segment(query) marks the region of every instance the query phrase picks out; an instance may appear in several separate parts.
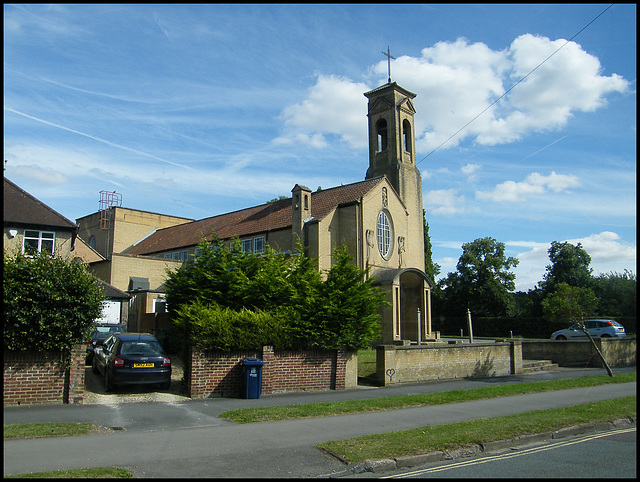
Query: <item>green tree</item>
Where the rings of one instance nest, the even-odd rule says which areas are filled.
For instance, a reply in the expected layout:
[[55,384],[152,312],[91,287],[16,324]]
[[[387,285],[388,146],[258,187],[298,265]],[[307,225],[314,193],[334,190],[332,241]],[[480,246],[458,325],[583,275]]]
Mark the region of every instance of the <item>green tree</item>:
[[288,344],[283,340],[284,319],[276,314],[258,310],[251,310],[244,308],[236,310],[213,303],[206,304],[199,300],[194,301],[180,306],[176,311],[173,320],[176,327],[193,335],[190,340],[193,345],[206,349],[230,350],[239,349],[254,349],[268,345],[280,348]]
[[541,283],[542,289],[547,293],[554,291],[556,286],[561,283],[565,283],[571,286],[582,287],[590,287],[592,280],[592,270],[589,266],[591,262],[590,256],[584,249],[580,242],[575,246],[567,242],[562,243],[553,241],[548,252],[550,260],[552,264],[546,266],[546,272]]
[[432,253],[432,245],[429,232],[429,226],[426,220],[426,212],[423,208],[423,222],[424,240],[425,262],[425,272],[430,279],[435,283],[436,278],[439,273],[440,275],[440,266],[436,263],[433,262]]
[[380,317],[378,309],[386,303],[384,294],[377,291],[372,285],[372,278],[365,279],[367,272],[354,265],[346,247],[337,247],[334,252],[334,264],[328,272],[326,280],[321,284],[314,312],[306,319],[302,321],[300,336],[301,342],[310,347],[325,349],[355,349],[368,348],[371,341],[380,336]]
[[554,322],[562,321],[583,320],[593,315],[598,305],[598,301],[593,291],[589,288],[584,288],[573,286],[563,282],[558,284],[555,290],[542,301],[542,305],[543,315],[546,320]]
[[515,275],[508,270],[518,265],[518,259],[505,256],[505,245],[490,237],[485,237],[462,245],[463,252],[457,264],[457,271],[449,274],[440,284],[443,291],[443,310],[446,315],[463,316],[469,308],[475,316],[508,316],[513,311],[514,303],[512,292],[515,288]]
[[101,315],[104,294],[95,277],[88,271],[86,266],[71,259],[55,255],[42,254],[27,257],[20,253],[13,255],[5,254],[4,261],[3,287],[4,313],[4,350],[69,351],[73,345],[85,341],[95,320]]
[[624,273],[616,273],[602,274],[593,278],[593,290],[599,300],[599,314],[603,316],[616,317],[635,317],[637,312],[636,310],[637,300],[637,280],[636,275],[626,269]]
[[267,245],[263,254],[259,256],[243,252],[239,243],[235,241],[227,246],[215,236],[211,243],[204,240],[199,243],[199,255],[176,269],[168,271],[168,279],[165,284],[167,292],[167,303],[170,313],[195,300],[202,300],[205,304],[214,303],[222,307],[269,310],[286,305],[291,305],[304,307],[308,305],[307,292],[311,298],[321,280],[313,260],[304,256],[287,256],[277,253]]
[[204,241],[199,244],[200,256],[170,272],[166,283],[168,308],[175,324],[192,342],[210,348],[258,348],[266,343],[282,349],[311,347],[326,349],[345,348],[354,349],[366,347],[378,335],[379,323],[378,307],[384,302],[384,295],[378,293],[371,287],[371,280],[365,280],[365,272],[353,265],[346,249],[336,249],[334,266],[329,270],[325,282],[318,271],[316,260],[303,255],[287,256],[276,253],[269,248],[260,256],[243,253],[236,242],[227,247],[217,239],[213,245]]

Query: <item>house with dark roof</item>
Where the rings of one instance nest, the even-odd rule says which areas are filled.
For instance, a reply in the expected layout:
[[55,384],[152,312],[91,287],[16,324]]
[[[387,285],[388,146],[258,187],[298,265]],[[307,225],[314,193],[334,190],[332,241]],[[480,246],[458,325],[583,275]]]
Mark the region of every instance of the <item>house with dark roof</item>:
[[[119,243],[120,249],[107,253],[102,272],[105,280],[124,290],[130,290],[142,281],[145,291],[161,293],[167,268],[198,255],[198,244],[203,240],[212,240],[214,236],[226,241],[238,239],[244,252],[260,255],[267,245],[280,252],[296,253],[301,242],[305,255],[316,259],[321,273],[332,267],[334,248],[345,245],[357,266],[369,271],[379,289],[386,293],[389,306],[382,309],[382,342],[386,344],[432,341],[440,336],[431,329],[431,290],[434,284],[425,273],[424,235],[421,175],[416,165],[415,151],[413,94],[392,82],[364,94],[368,98],[369,166],[363,181],[313,192],[299,183],[293,187],[291,197],[244,209],[197,220],[175,218],[164,219],[159,215],[112,206],[106,213],[92,215],[78,220],[83,237],[97,239],[96,218],[111,219],[111,243],[117,242],[118,233],[134,231],[140,235],[133,243],[130,235],[125,243]],[[135,225],[134,218],[145,225]]]
[[[71,257],[82,262],[95,261],[103,258],[78,237],[78,226],[9,180],[4,177],[4,216],[3,221],[4,243],[4,253],[11,254],[18,252],[26,255],[40,253],[56,254],[65,257]],[[126,323],[128,316],[128,305],[130,297],[127,293],[99,279],[98,280],[105,297],[102,316],[97,322],[112,323]]]
[[69,220],[16,185],[5,177],[4,182],[4,216],[3,221],[4,243],[4,252],[12,252],[16,250],[22,253],[35,253],[46,252],[50,254],[56,252],[68,257],[74,249],[77,235],[77,227],[75,223]]

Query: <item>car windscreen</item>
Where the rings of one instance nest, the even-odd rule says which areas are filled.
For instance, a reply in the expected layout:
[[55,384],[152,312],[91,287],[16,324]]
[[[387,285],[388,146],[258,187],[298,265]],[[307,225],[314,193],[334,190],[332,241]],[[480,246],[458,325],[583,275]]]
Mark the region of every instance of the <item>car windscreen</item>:
[[97,326],[95,331],[91,333],[91,338],[97,338],[104,339],[113,333],[121,333],[125,332],[124,326],[119,325],[114,325],[110,326]]
[[120,354],[124,356],[126,355],[131,356],[139,355],[144,356],[157,356],[164,355],[164,351],[158,341],[149,341],[138,340],[134,341],[123,341],[120,351]]

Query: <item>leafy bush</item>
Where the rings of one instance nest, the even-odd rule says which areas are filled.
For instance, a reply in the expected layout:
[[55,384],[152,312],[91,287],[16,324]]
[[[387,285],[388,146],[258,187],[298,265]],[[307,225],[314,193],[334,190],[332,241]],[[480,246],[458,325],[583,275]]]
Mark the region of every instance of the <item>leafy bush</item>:
[[380,336],[380,317],[377,309],[385,304],[385,295],[376,291],[372,284],[372,279],[364,280],[365,271],[352,264],[346,248],[336,248],[334,255],[335,263],[328,272],[326,280],[319,285],[315,298],[314,309],[301,319],[295,327],[300,344],[321,349],[339,349],[345,347],[352,349],[360,349],[369,347],[370,342]]
[[268,345],[279,347],[283,329],[283,322],[278,316],[261,310],[254,311],[244,308],[237,310],[215,304],[204,304],[200,299],[182,306],[176,312],[175,325],[191,334],[191,342],[196,346],[207,349],[231,350],[236,349],[251,349]]
[[544,316],[547,320],[554,321],[565,321],[570,324],[574,319],[579,320],[584,319],[592,315],[595,311],[598,304],[598,300],[591,289],[568,285],[567,283],[562,282],[556,285],[555,291],[548,295],[541,303]]
[[242,252],[238,243],[232,243],[229,248],[217,239],[212,245],[206,242],[199,243],[200,256],[170,273],[166,284],[168,305],[173,322],[184,332],[191,343],[206,349],[256,349],[267,344],[280,349],[316,348],[321,349],[364,348],[379,335],[379,319],[378,308],[385,303],[383,294],[377,293],[365,276],[366,272],[353,265],[345,248],[335,250],[335,265],[328,271],[326,281],[322,281],[314,260],[305,256],[285,256],[267,248],[264,255],[258,256]]
[[75,344],[84,342],[87,338],[93,323],[101,314],[104,294],[96,279],[87,269],[85,265],[57,255],[40,254],[33,257],[26,257],[21,254],[9,255],[5,253],[3,282],[4,282],[3,296],[5,316],[4,325],[4,350],[68,351]]

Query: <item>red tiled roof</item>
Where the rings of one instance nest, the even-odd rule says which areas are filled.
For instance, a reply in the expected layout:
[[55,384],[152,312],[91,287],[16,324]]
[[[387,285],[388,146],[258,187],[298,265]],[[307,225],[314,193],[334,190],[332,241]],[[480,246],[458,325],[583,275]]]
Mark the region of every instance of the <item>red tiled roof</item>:
[[[241,237],[274,230],[290,228],[292,224],[291,215],[291,198],[281,200],[253,207],[192,222],[158,230],[132,247],[126,250],[125,254],[138,255],[144,255],[177,249],[198,244],[204,237],[209,241],[214,231],[220,239],[228,239],[234,237]],[[383,176],[373,179],[311,193],[311,213],[314,220],[321,220],[339,205],[346,204],[360,200],[362,196],[383,180]]]
[[61,229],[72,230],[76,228],[76,224],[63,216],[22,189],[6,178],[4,178],[4,216],[3,221],[5,225],[12,224],[19,224]]

